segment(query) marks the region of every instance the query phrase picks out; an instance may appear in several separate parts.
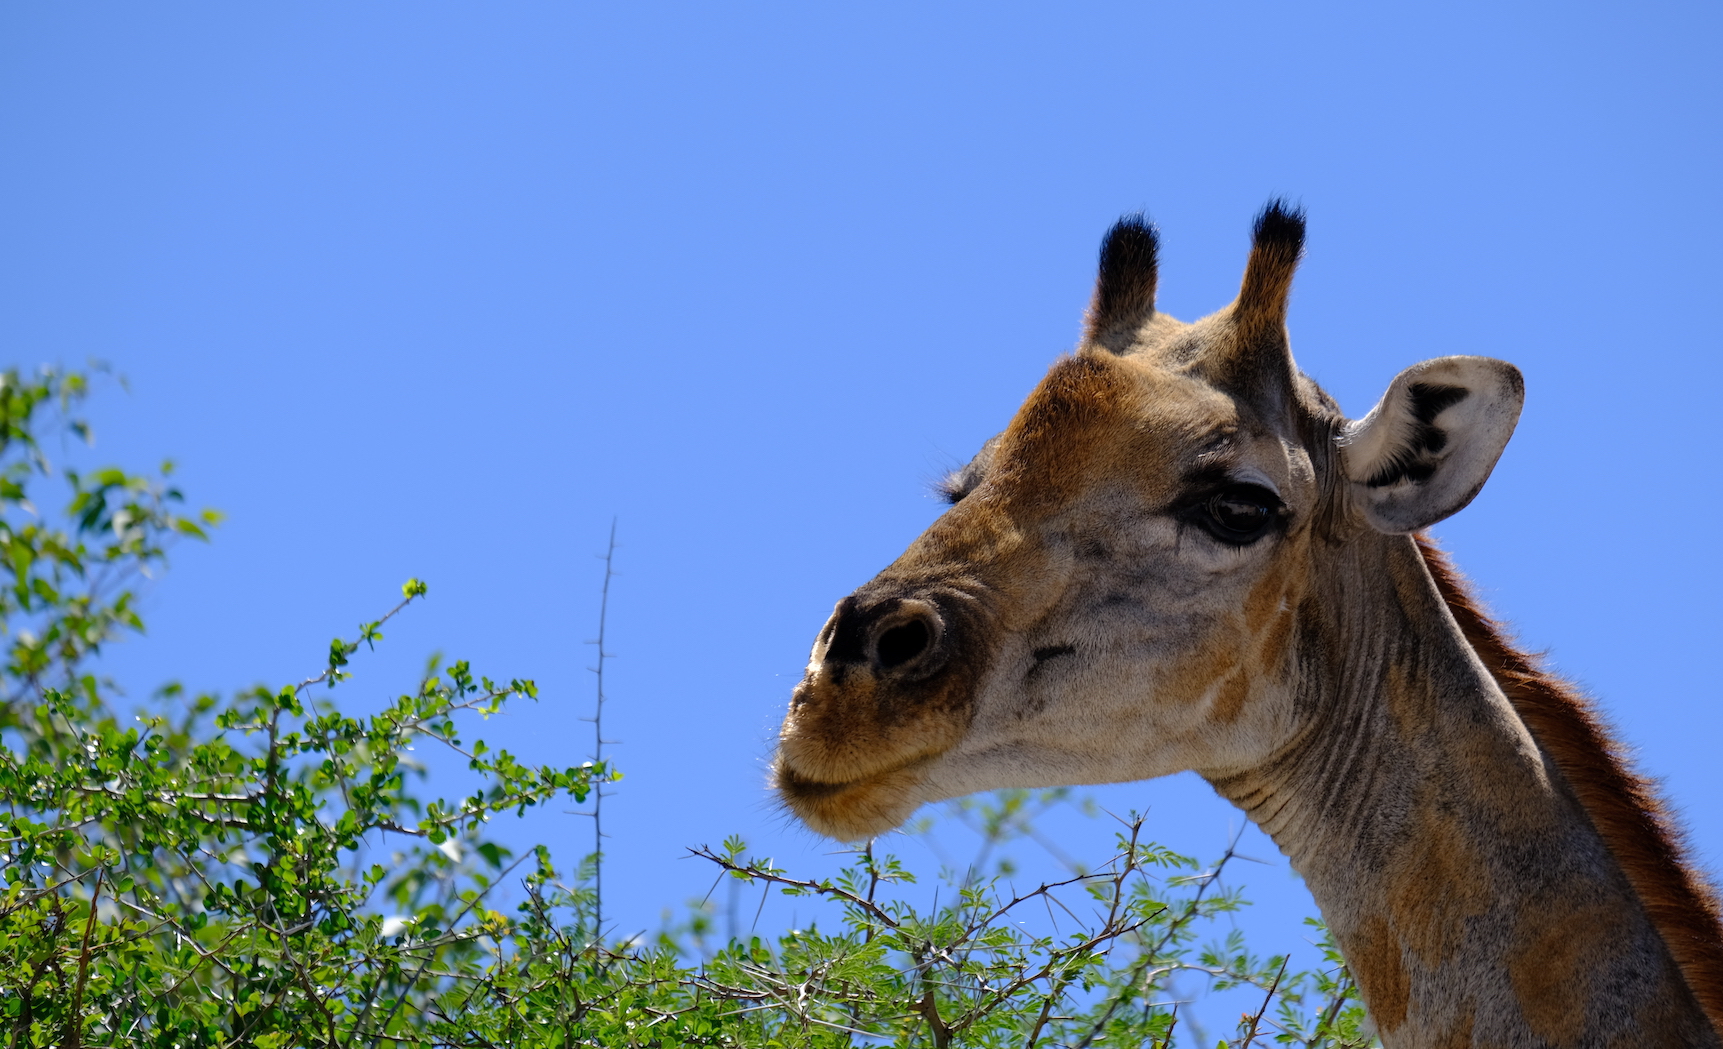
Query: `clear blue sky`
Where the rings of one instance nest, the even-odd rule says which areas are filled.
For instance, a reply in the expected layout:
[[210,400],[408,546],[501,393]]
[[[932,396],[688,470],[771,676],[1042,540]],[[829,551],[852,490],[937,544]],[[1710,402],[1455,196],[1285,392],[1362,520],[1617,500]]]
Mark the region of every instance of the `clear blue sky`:
[[[369,703],[411,684],[413,669],[436,648],[494,674],[536,676],[545,696],[486,733],[530,760],[567,763],[585,756],[600,552],[613,515],[623,541],[612,611],[612,733],[627,778],[610,807],[613,906],[622,924],[645,928],[711,878],[679,851],[738,831],[789,866],[829,864],[825,845],[778,816],[764,793],[765,757],[812,638],[835,600],[876,572],[940,511],[925,484],[1000,428],[1051,360],[1074,343],[1102,229],[1120,212],[1145,206],[1164,230],[1163,309],[1188,320],[1225,304],[1238,285],[1252,213],[1273,193],[1303,201],[1312,229],[1290,316],[1296,355],[1352,414],[1362,414],[1401,367],[1440,353],[1494,354],[1523,368],[1530,393],[1519,431],[1484,495],[1438,532],[1524,639],[1593,691],[1682,809],[1702,857],[1723,863],[1717,467],[1723,10],[1715,4],[1133,4],[617,5],[613,4],[12,4],[0,13],[0,328],[8,362],[107,360],[131,381],[94,404],[101,455],[140,466],[171,455],[193,500],[230,513],[213,547],[186,548],[146,602],[153,633],[114,652],[109,666],[140,697],[166,676],[206,690],[284,682],[316,667],[329,638],[384,608],[410,574],[430,581],[431,599],[396,628],[350,694]],[[1176,781],[1100,792],[1116,808],[1153,806],[1159,836],[1214,854],[1236,817],[1199,784]],[[550,813],[521,831],[581,852],[586,823]],[[1248,882],[1290,915],[1304,905],[1287,875],[1263,870]]]

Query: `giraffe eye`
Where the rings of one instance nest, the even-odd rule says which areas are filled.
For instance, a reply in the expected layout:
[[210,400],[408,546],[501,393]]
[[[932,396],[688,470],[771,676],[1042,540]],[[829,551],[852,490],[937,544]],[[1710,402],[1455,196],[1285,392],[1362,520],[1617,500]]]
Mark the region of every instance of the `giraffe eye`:
[[1201,506],[1196,520],[1216,539],[1234,545],[1247,545],[1262,537],[1278,519],[1282,503],[1271,491],[1256,485],[1234,484],[1215,492]]

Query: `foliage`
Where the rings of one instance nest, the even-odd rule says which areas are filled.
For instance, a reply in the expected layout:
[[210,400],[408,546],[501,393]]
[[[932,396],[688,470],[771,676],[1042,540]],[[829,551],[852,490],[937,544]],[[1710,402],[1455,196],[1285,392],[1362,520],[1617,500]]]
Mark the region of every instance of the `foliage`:
[[[805,879],[748,857],[740,839],[697,851],[726,875],[768,890],[829,901],[830,924],[730,942],[704,959],[674,932],[640,944],[611,941],[597,925],[596,854],[565,880],[542,845],[518,857],[486,835],[488,820],[562,798],[586,799],[619,774],[597,761],[572,768],[529,767],[467,735],[469,722],[537,692],[531,680],[483,678],[463,663],[429,667],[416,688],[368,716],[354,716],[334,699],[352,658],[383,639],[381,626],[427,591],[410,579],[396,608],[330,647],[318,672],[284,687],[190,697],[171,685],[131,717],[116,710],[117,690],[90,669],[105,642],[143,627],[135,610],[137,582],[161,567],[175,537],[203,539],[217,514],[185,515],[168,480],[111,469],[55,474],[39,443],[41,433],[89,434],[74,412],[89,388],[82,374],[0,377],[0,613],[10,640],[0,682],[0,1016],[10,1046],[535,1046],[1170,1045],[1180,1022],[1167,987],[1179,972],[1262,990],[1262,1010],[1242,1020],[1236,1044],[1364,1045],[1361,1010],[1337,954],[1328,973],[1286,974],[1284,957],[1256,958],[1237,938],[1199,948],[1201,922],[1242,903],[1219,883],[1229,855],[1210,868],[1141,840],[1141,820],[1127,822],[1112,862],[1018,896],[972,874],[920,909],[908,900],[914,878],[897,860],[862,849],[835,879]],[[458,753],[483,784],[466,798],[425,800],[415,790],[425,768],[410,755],[421,742]],[[1032,830],[1030,796],[1019,791],[957,810],[993,844]],[[58,485],[67,499],[63,523],[50,528],[30,498]],[[493,908],[493,890],[518,881],[526,899],[509,914]],[[1046,927],[1020,920],[1035,907],[1046,911]]]

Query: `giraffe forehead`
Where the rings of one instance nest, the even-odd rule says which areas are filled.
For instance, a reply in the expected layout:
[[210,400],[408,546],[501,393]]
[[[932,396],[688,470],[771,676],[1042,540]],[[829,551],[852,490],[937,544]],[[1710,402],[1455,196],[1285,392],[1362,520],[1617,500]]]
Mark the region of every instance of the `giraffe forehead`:
[[1126,474],[1153,487],[1176,484],[1191,473],[1223,470],[1237,459],[1249,439],[1241,439],[1241,429],[1250,424],[1237,401],[1182,369],[1168,367],[1152,359],[1085,354],[1059,361],[1025,403],[1001,439],[997,473],[1003,485],[1025,488],[1041,498],[1074,497],[1110,474]]

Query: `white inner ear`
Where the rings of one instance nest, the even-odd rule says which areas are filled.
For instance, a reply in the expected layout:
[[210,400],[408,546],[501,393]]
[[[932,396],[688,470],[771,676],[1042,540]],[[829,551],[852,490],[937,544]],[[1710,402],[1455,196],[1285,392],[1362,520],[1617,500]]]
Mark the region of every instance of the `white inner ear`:
[[1373,527],[1390,534],[1417,531],[1465,507],[1483,486],[1513,431],[1523,403],[1523,381],[1514,366],[1491,358],[1456,356],[1426,361],[1399,374],[1379,404],[1364,418],[1348,426],[1340,441],[1350,498]]
[[1367,482],[1392,457],[1392,450],[1406,446],[1414,421],[1410,411],[1396,410],[1393,396],[1386,396],[1366,416],[1347,425],[1342,438],[1343,458],[1348,480],[1357,483]]

